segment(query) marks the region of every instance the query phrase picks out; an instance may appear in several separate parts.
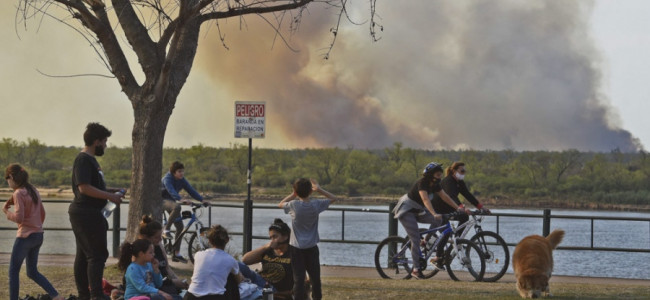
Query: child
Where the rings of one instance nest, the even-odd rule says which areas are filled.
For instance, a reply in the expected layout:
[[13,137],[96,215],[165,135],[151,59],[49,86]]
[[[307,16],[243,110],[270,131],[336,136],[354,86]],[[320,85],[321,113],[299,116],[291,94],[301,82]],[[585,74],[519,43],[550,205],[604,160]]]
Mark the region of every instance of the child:
[[126,242],[121,246],[120,253],[120,258],[118,264],[118,268],[123,271],[126,270],[125,277],[125,290],[124,299],[129,299],[139,296],[146,296],[153,300],[181,300],[179,296],[174,297],[158,288],[162,286],[162,276],[160,273],[158,261],[154,259],[154,250],[153,245],[148,239],[139,239],[131,243]]
[[[62,300],[64,299],[44,276],[38,272],[37,265],[40,248],[43,242],[43,222],[45,218],[45,211],[39,193],[28,181],[28,173],[19,164],[11,164],[6,168],[5,175],[8,184],[14,191],[10,199],[6,201],[2,209],[6,215],[8,220],[12,221],[18,224],[18,228],[16,238],[11,255],[9,266],[9,282],[10,300],[18,300],[19,294],[19,273],[23,262],[26,258],[27,273],[28,277],[33,280],[45,290],[52,299],[57,300]],[[13,212],[9,209],[14,206]]]
[[[285,213],[290,214],[292,218],[292,229],[290,239],[290,249],[294,281],[293,291],[294,299],[299,300],[306,299],[305,282],[305,270],[308,274],[312,285],[312,299],[319,300],[322,298],[322,293],[320,275],[320,271],[319,250],[317,244],[319,242],[318,225],[319,214],[329,207],[330,203],[331,204],[338,200],[334,195],[322,189],[315,180],[302,178],[295,181],[292,194],[286,197],[279,203],[279,207],[284,209]],[[313,191],[317,191],[329,199],[308,199]],[[300,200],[294,200],[297,196]]]

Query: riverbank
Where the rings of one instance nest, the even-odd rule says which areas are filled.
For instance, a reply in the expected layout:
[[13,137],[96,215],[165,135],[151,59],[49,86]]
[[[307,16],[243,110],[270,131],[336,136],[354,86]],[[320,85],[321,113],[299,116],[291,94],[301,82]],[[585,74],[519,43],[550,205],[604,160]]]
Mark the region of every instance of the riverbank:
[[[599,203],[583,201],[569,201],[562,199],[533,198],[529,199],[516,199],[505,196],[485,198],[479,198],[480,202],[491,208],[512,208],[519,209],[524,208],[541,209],[545,208],[558,209],[593,210],[608,211],[650,212],[650,203],[643,205],[636,205],[609,203]],[[394,196],[363,196],[353,197],[341,196],[342,200],[339,204],[364,205],[388,205],[389,203],[398,201],[401,195]],[[43,198],[67,199],[72,199],[74,196],[71,189],[67,188],[38,188]],[[242,202],[247,199],[247,194],[226,194],[202,193],[205,199],[212,201],[225,201]],[[286,195],[253,194],[252,198],[255,202],[262,203],[276,203],[282,200]],[[0,199],[5,199],[9,197],[12,191],[8,188],[0,188]]]

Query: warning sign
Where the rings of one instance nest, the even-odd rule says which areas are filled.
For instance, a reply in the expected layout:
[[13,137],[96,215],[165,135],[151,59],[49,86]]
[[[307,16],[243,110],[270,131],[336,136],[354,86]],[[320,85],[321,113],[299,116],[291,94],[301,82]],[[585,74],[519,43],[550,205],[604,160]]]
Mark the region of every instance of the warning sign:
[[265,102],[239,101],[235,101],[235,138],[265,138]]

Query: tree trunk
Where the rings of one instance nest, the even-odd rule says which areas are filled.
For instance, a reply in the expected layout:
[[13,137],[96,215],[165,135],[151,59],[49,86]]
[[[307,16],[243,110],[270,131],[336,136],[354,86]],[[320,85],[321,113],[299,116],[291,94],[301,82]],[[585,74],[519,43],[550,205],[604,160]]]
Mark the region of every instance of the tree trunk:
[[163,152],[163,143],[167,125],[179,94],[190,72],[198,44],[198,38],[200,23],[197,19],[187,19],[184,24],[179,26],[170,46],[167,60],[159,66],[161,73],[153,78],[148,78],[136,99],[130,99],[133,105],[135,119],[132,134],[133,151],[132,156],[132,163],[131,200],[129,206],[126,240],[131,241],[137,238],[139,223],[143,215],[151,215],[154,220],[160,221],[162,217],[161,177]]
[[[162,217],[162,200],[160,188],[162,165],[163,143],[167,124],[171,115],[172,108],[162,108],[159,100],[150,101],[133,101],[133,103],[140,103],[140,105],[134,105],[134,113],[135,119],[132,134],[133,151],[132,156],[132,174],[130,203],[128,209],[128,218],[126,240],[131,242],[137,238],[139,225],[143,215],[151,215],[154,220],[160,221]],[[153,94],[144,98],[153,98]]]

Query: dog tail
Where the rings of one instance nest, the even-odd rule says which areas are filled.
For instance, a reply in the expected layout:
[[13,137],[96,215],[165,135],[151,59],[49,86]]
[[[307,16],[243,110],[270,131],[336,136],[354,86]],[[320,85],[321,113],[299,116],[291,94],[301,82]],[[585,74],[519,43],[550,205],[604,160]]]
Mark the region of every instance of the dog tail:
[[552,249],[556,249],[557,245],[561,243],[566,232],[560,229],[556,229],[547,236],[546,239],[550,242]]

